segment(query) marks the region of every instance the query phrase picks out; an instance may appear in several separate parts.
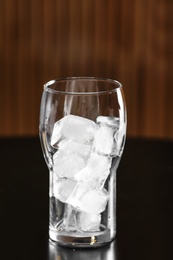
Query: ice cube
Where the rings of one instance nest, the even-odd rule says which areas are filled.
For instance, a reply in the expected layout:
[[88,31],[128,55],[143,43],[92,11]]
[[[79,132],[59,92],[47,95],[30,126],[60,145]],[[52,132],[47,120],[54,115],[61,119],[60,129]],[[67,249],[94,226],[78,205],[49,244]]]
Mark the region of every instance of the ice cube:
[[104,211],[109,197],[108,194],[108,193],[105,189],[99,190],[93,190],[87,185],[85,183],[79,182],[76,186],[71,195],[67,200],[66,203],[68,203],[75,207],[79,210],[94,214],[96,214],[100,213]]
[[104,125],[112,127],[117,129],[119,126],[119,118],[115,117],[102,116],[98,116],[96,119],[96,123],[100,125]]
[[100,189],[103,187],[106,180],[110,172],[110,170],[112,159],[111,157],[102,156],[97,154],[98,153],[91,153],[91,155],[89,159],[85,168],[84,168],[75,175],[75,179],[78,181],[82,181],[87,184],[93,189]]
[[100,229],[101,214],[97,214],[89,213],[83,211],[79,211],[81,212],[78,212],[77,219],[77,226],[78,230],[86,232],[84,231],[99,231]]
[[99,153],[100,154],[108,156],[108,155],[112,155],[114,148],[114,130],[111,128],[107,126],[102,126],[100,127],[99,127],[95,135],[94,142],[94,147],[95,151]]
[[63,139],[74,140],[81,143],[91,143],[94,137],[96,126],[95,122],[86,118],[81,117],[73,115],[67,115],[55,123],[54,126],[51,139],[51,145],[58,148],[58,142]]
[[86,163],[84,159],[80,156],[78,154],[72,153],[74,154],[62,152],[59,150],[53,155],[53,170],[56,175],[60,178],[73,178],[75,174],[85,167]]
[[77,210],[76,208],[68,204],[65,204],[64,212],[63,221],[60,227],[59,226],[60,230],[71,231],[77,231],[81,232],[90,231],[99,231],[100,229],[101,214],[95,214],[89,213],[82,211]]
[[115,155],[116,147],[116,142],[114,138],[116,132],[117,132],[119,125],[119,123],[118,118],[114,117],[110,117],[100,116],[98,117],[97,117],[96,121],[99,126],[97,129],[96,134],[95,132],[94,142],[93,147],[94,145],[94,150],[99,154],[107,156],[113,156]]
[[77,183],[78,182],[68,179],[60,179],[55,183],[54,184],[53,189],[54,195],[59,201],[60,199],[60,201],[65,203],[68,198],[72,193]]
[[59,143],[59,149],[64,152],[73,154],[73,153],[78,155],[82,157],[86,160],[87,160],[91,152],[92,147],[90,145],[76,142],[77,141],[69,140],[69,141],[65,139],[63,140]]

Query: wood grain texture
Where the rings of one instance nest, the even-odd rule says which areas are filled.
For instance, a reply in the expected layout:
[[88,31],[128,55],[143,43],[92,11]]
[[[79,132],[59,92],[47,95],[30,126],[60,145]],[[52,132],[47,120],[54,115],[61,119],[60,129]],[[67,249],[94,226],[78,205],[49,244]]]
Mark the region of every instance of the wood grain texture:
[[133,0],[129,1],[123,0],[62,0],[29,0],[0,0],[0,86],[1,90],[0,101],[0,136],[38,135],[39,111],[43,84],[50,79],[69,76],[96,76],[113,78],[121,81],[124,86],[128,111],[128,136],[135,136],[169,138],[173,138],[173,71],[173,0]]

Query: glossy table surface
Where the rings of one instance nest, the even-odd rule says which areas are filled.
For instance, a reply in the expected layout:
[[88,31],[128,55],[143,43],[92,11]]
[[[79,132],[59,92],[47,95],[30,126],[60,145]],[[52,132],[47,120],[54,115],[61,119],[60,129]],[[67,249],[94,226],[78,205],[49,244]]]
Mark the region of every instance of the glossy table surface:
[[0,160],[1,165],[0,176],[0,259],[4,260],[8,259],[41,260],[84,260],[88,259],[101,260],[129,260],[133,259],[162,260],[166,260],[173,259],[173,141],[138,139],[127,139],[123,156],[118,169],[117,180],[117,235],[115,240],[109,245],[95,249],[71,249],[58,246],[50,241],[48,237],[48,170],[44,160],[38,138],[8,138],[4,139],[0,139],[0,151],[1,155]]

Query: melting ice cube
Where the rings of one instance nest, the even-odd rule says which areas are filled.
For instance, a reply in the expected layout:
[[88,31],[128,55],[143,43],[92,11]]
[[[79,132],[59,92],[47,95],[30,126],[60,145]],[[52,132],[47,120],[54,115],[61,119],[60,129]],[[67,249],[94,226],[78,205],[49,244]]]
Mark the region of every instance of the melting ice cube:
[[75,174],[85,167],[86,163],[84,159],[80,156],[78,154],[72,153],[74,154],[62,152],[59,150],[54,154],[53,158],[53,162],[54,162],[53,168],[54,174],[55,174],[60,178],[64,178],[62,177],[69,178],[73,178]]
[[121,155],[123,151],[123,148],[125,139],[126,129],[126,125],[123,121],[122,124],[120,126],[119,130],[115,133],[114,138],[115,139],[117,144],[116,153],[118,156],[122,156]]
[[76,181],[65,179],[60,179],[54,184],[53,188],[54,186],[54,196],[62,202],[66,202],[66,201],[68,198],[72,193],[77,183]]
[[61,225],[60,229],[62,229],[66,231],[76,231],[77,229],[77,219],[76,221],[77,215],[77,209],[72,206],[68,204],[65,204],[64,213],[63,221]]
[[67,115],[55,123],[54,126],[51,139],[51,145],[55,147],[58,147],[58,142],[63,139],[66,138],[64,139],[74,140],[81,143],[90,143],[93,139],[96,128],[96,124],[93,121],[86,118],[81,117],[72,115]]
[[98,117],[97,117],[96,121],[99,126],[95,134],[94,143],[94,150],[98,153],[102,155],[109,156],[114,156],[116,151],[116,146],[117,146],[116,142],[114,138],[119,126],[119,122],[117,118],[115,117],[110,117],[100,116]]
[[89,159],[85,168],[84,168],[75,175],[75,179],[78,181],[82,181],[87,184],[93,189],[100,189],[103,187],[106,180],[110,172],[111,163],[112,159],[111,157],[102,156],[97,154],[98,153],[91,153],[91,155]]
[[68,203],[80,210],[83,211],[94,214],[96,214],[100,213],[104,211],[109,197],[108,194],[108,193],[105,189],[99,190],[93,190],[87,185],[85,183],[79,182],[73,191],[73,192],[69,198],[68,197],[67,203]]

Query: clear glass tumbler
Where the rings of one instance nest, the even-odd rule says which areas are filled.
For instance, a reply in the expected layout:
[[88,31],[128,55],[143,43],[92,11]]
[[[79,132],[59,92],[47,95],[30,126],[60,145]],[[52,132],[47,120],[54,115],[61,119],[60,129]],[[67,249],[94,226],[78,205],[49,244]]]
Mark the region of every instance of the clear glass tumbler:
[[124,148],[126,132],[126,108],[122,85],[117,81],[109,79],[72,77],[58,80],[53,80],[45,84],[41,102],[40,115],[40,124],[39,129],[42,149],[49,171],[50,180],[49,193],[50,200],[49,207],[49,235],[51,239],[64,246],[77,247],[95,247],[103,245],[111,241],[116,236],[116,173]]

